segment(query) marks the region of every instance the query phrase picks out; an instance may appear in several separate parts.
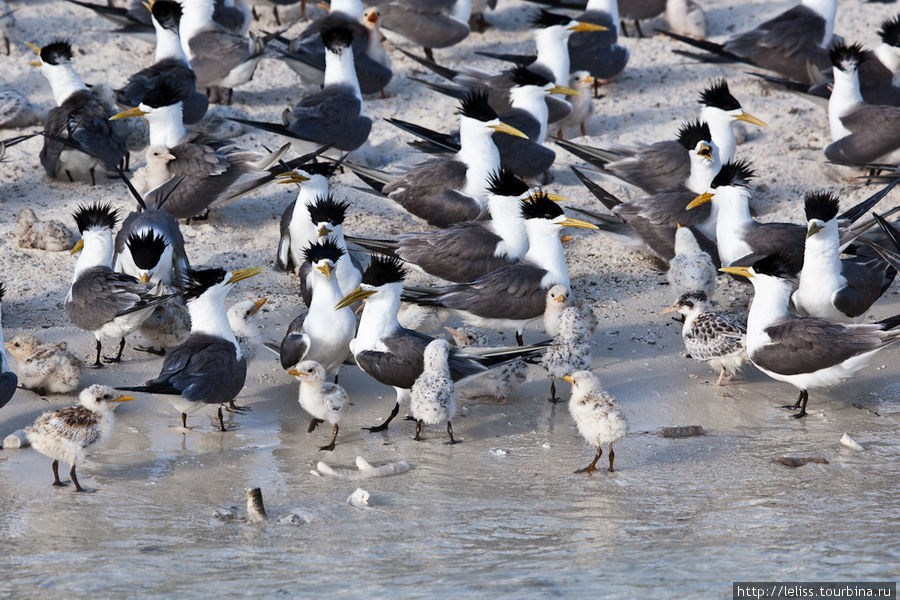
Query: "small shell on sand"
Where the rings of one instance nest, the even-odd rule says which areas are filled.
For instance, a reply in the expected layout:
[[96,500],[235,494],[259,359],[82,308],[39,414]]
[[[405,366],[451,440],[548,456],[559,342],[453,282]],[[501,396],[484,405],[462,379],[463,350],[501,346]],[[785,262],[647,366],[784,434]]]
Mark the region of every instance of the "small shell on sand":
[[315,469],[311,470],[311,474],[317,476],[327,476],[345,479],[356,480],[390,476],[405,473],[411,469],[410,464],[405,461],[401,461],[393,463],[388,463],[377,467],[370,464],[367,460],[359,456],[356,459],[356,465],[359,470],[355,472],[348,469],[342,469],[338,471],[322,461],[318,462]]
[[799,467],[809,463],[826,464],[830,464],[827,459],[820,457],[789,457],[784,456],[773,459],[773,462],[794,468]]
[[847,447],[857,451],[864,451],[865,448],[845,432],[841,438],[840,441],[841,444]]
[[347,503],[352,506],[361,508],[370,506],[370,494],[365,490],[361,488],[357,488],[347,499]]
[[21,449],[31,447],[26,437],[23,428],[8,435],[3,439],[2,448],[5,449]]

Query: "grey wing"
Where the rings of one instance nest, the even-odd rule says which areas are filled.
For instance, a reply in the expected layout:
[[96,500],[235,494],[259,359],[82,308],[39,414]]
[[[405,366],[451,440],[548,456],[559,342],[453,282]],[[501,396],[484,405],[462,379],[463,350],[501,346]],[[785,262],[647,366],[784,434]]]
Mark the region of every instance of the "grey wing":
[[370,118],[360,114],[362,106],[358,98],[344,86],[329,86],[318,93],[306,98],[295,106],[292,111],[292,119],[288,127],[291,132],[302,139],[314,142],[320,145],[331,145],[341,150],[353,151],[365,142],[371,130],[372,122]]
[[0,373],[0,408],[6,405],[13,396],[15,392],[18,382],[16,374],[10,371]]
[[555,159],[554,151],[535,142],[540,132],[540,125],[537,120],[524,110],[514,109],[500,115],[502,121],[518,129],[527,135],[529,139],[512,136],[499,132],[491,136],[499,152],[502,166],[508,169],[520,177],[534,177],[548,170],[552,165]]
[[464,39],[469,34],[469,27],[443,13],[440,7],[434,4],[414,4],[406,2],[390,2],[379,6],[383,27],[399,33],[417,45],[433,48],[442,48],[454,45]]
[[469,282],[495,269],[514,262],[508,258],[495,256],[495,249],[503,240],[480,223],[461,223],[449,228],[430,232],[405,234],[398,239],[397,255],[404,260],[418,266],[427,273],[445,280],[455,282]]
[[842,124],[852,133],[829,144],[825,149],[826,158],[834,162],[852,165],[861,165],[873,162],[900,147],[900,107],[892,106],[879,106],[862,104],[840,119]]
[[181,395],[188,400],[209,403],[225,403],[237,396],[243,386],[246,375],[246,360],[237,360],[235,346],[224,339],[206,335],[192,334],[187,340],[168,354],[164,362],[159,377],[146,383],[154,393]]
[[303,332],[303,325],[308,313],[306,312],[297,317],[289,324],[288,329],[281,343],[280,350],[280,358],[282,367],[286,369],[290,368],[296,365],[306,357],[310,348],[310,339],[308,335]]
[[871,306],[878,300],[893,280],[897,272],[886,263],[878,259],[873,260],[863,263],[850,259],[844,259],[842,263],[842,275],[847,279],[847,285],[833,293],[832,302],[836,308],[850,317],[858,317],[866,313]]
[[216,29],[201,32],[193,37],[189,42],[192,55],[191,65],[196,75],[199,87],[205,87],[224,78],[232,69],[251,58],[250,45],[248,38],[223,29]]
[[708,360],[725,356],[740,351],[745,345],[746,328],[728,316],[720,313],[705,313],[698,317],[687,334],[683,335],[686,351],[694,358],[700,360]]
[[297,273],[300,281],[300,296],[308,308],[311,305],[313,290],[310,276],[312,267],[309,261],[304,261],[300,266]]
[[440,296],[440,304],[448,308],[463,310],[484,318],[494,318],[518,320],[535,318],[543,315],[546,304],[546,290],[541,287],[541,280],[547,272],[543,269],[527,264],[520,263],[497,269],[470,283],[447,286],[448,291]]
[[756,254],[763,256],[780,252],[788,259],[789,267],[793,273],[799,273],[803,266],[803,258],[806,233],[806,228],[797,224],[785,223],[759,223],[745,232],[745,240]]
[[139,283],[137,279],[126,274],[115,273],[108,269],[96,268],[84,272],[72,285],[72,298],[66,305],[68,314],[73,322],[82,329],[93,331],[98,329],[118,316],[141,310],[161,301],[159,297],[153,296],[145,285]]
[[295,267],[290,250],[291,239],[289,227],[296,201],[296,200],[288,205],[282,214],[280,222],[280,238],[276,256],[276,264],[279,269],[287,271]]
[[425,349],[431,338],[404,329],[400,334],[382,339],[387,351],[364,351],[355,355],[356,362],[362,370],[383,384],[405,389],[411,388],[417,377],[422,373],[424,366],[423,355]]
[[848,327],[822,319],[807,317],[794,317],[774,324],[763,330],[772,339],[771,343],[756,350],[751,355],[751,360],[760,367],[780,374],[791,375],[812,372],[839,364],[851,357],[876,349],[881,346],[881,340],[876,329],[867,327]]
[[655,143],[640,149],[631,157],[607,164],[606,169],[622,179],[652,194],[684,182],[690,174],[690,160],[689,153],[675,140]]
[[687,226],[696,226],[706,221],[710,216],[711,206],[707,204],[692,210],[686,210],[687,206],[696,195],[683,184],[681,184],[632,202],[624,203],[616,207],[613,212],[617,215],[627,220],[631,217],[636,216],[646,219],[654,225],[665,225],[671,227],[678,225]]
[[439,227],[445,227],[451,224],[479,219],[483,208],[472,198],[458,191],[465,187],[466,175],[466,167],[464,163],[451,159],[433,159],[410,170],[404,177],[385,186],[382,192],[400,204],[409,212],[426,220],[429,224]]

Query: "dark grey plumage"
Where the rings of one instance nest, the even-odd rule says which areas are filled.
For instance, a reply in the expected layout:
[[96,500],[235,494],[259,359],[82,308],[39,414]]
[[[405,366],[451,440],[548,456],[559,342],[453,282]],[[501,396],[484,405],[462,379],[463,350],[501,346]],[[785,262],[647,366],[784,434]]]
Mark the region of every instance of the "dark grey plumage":
[[98,266],[85,269],[73,283],[71,289],[71,296],[66,302],[66,310],[71,321],[80,328],[89,331],[97,331],[116,318],[150,308],[171,296],[155,296],[147,287],[131,276],[114,272],[107,266]]

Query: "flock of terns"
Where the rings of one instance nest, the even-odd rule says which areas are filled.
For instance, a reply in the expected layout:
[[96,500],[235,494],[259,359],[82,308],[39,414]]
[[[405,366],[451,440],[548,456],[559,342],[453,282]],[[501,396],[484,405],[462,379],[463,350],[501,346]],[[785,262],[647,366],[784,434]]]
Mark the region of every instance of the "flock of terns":
[[[376,0],[365,10],[360,0],[336,0],[294,40],[279,31],[250,34],[250,15],[240,0],[153,0],[126,8],[66,0],[118,22],[120,33],[156,37],[154,64],[130,76],[122,88],[84,84],[70,42],[28,43],[57,103],[45,120],[40,161],[50,179],[96,181],[98,173],[118,172],[138,207],[127,215],[103,202],[84,202],[73,215],[80,237],[70,252],[78,255],[65,305],[71,323],[96,337],[92,368],[121,361],[127,335],[138,334],[145,350],[164,356],[158,375],[141,384],[116,388],[95,384],[80,392],[78,406],[42,414],[26,432],[33,447],[53,460],[54,484],[59,486],[58,462],[68,463],[74,488],[85,450],[110,432],[115,406],[145,392],[170,402],[186,429],[188,415],[213,404],[224,432],[223,411],[246,411],[234,403],[245,384],[248,362],[271,350],[299,386],[299,403],[312,418],[307,431],[332,424],[331,440],[321,450],[334,450],[347,393],[338,383],[338,372],[348,362],[397,392],[395,405],[383,423],[367,429],[382,432],[406,403],[416,423],[416,441],[425,426],[445,423],[451,444],[457,393],[471,380],[488,381],[491,395],[504,398],[525,380],[529,365],[541,365],[549,376],[553,402],[558,379],[571,383],[570,414],[597,454],[583,472],[595,472],[606,445],[609,471],[613,471],[613,443],[627,432],[626,420],[591,370],[591,340],[598,323],[592,307],[572,294],[564,251],[563,228],[587,228],[647,249],[667,263],[676,302],[664,312],[681,313],[686,351],[719,371],[719,385],[748,363],[800,390],[793,417],[805,417],[809,390],[842,381],[864,366],[875,353],[900,339],[900,316],[863,324],[870,307],[890,288],[900,264],[900,235],[888,212],[867,216],[900,179],[900,16],[883,20],[874,52],[834,35],[837,0],[808,0],[721,45],[706,40],[702,11],[692,2],[588,0],[544,0],[555,9],[578,9],[578,16],[536,8],[530,15],[535,55],[485,54],[499,61],[496,72],[436,63],[433,49],[448,48],[486,24],[481,6],[468,0]],[[684,121],[676,139],[634,146],[594,147],[563,139],[567,131],[583,128],[593,109],[592,91],[627,68],[629,51],[617,42],[626,17],[640,21],[665,11],[672,30],[662,32],[690,46],[679,52],[700,61],[750,65],[769,83],[827,105],[832,140],[823,156],[885,186],[858,205],[840,212],[838,195],[812,190],[805,197],[806,223],[767,223],[754,220],[750,209],[752,164],[736,155],[735,121],[766,127],[764,122],[746,112],[721,77],[701,90],[699,119]],[[289,324],[281,342],[262,342],[255,319],[265,299],[225,306],[230,289],[263,270],[192,267],[178,219],[189,223],[272,182],[300,187],[281,219],[275,266],[295,277],[306,310]],[[365,113],[366,96],[382,92],[394,74],[386,46],[412,58],[440,79],[411,78],[458,103],[458,130],[436,131],[394,117],[389,123],[419,138],[410,145],[434,157],[402,174],[370,168],[352,154],[367,141],[374,122]],[[237,120],[281,140],[281,147],[260,153],[203,129],[210,103],[232,103],[234,89],[250,80],[263,57],[275,57],[291,66],[311,92],[276,122]],[[69,393],[78,388],[82,363],[64,347],[22,332],[4,345],[19,365],[15,374],[1,348],[0,407],[22,386],[43,393]],[[432,227],[386,240],[347,235],[342,226],[354,203],[335,198],[329,180],[339,170],[353,171],[365,185]],[[532,185],[552,182],[556,144],[587,164],[572,170],[607,211],[579,210],[583,219],[565,215],[558,197]],[[755,293],[746,320],[713,309],[717,272],[749,279]],[[643,191],[638,199],[624,203],[597,184],[595,176],[617,179]],[[19,127],[26,100],[7,90],[0,95],[3,121]],[[488,347],[483,329],[515,331],[517,346]],[[442,284],[418,287],[404,283],[408,268],[428,275]],[[452,316],[465,322],[445,339],[428,335]],[[130,150],[144,150],[145,164],[128,179]],[[525,329],[543,330],[546,340],[525,345]],[[102,340],[117,339],[116,353],[104,357]],[[2,151],[8,150],[34,133],[6,139]],[[150,139],[129,120],[144,118]]]

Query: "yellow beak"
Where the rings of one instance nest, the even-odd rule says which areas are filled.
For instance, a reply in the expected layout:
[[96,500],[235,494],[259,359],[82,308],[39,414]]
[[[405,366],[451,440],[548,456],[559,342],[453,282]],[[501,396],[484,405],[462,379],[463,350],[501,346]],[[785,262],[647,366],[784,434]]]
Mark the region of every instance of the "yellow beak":
[[41,51],[40,47],[33,43],[29,42],[25,41],[27,42],[24,42],[29,48],[33,50],[35,54],[40,55]]
[[571,376],[569,375],[567,375],[562,378],[571,384],[574,385],[574,381],[573,381]]
[[143,111],[138,107],[135,107],[121,112],[114,115],[109,118],[109,120],[116,120],[133,117],[138,117],[143,116],[147,114],[147,112]]
[[118,397],[113,401],[118,402],[126,402],[131,401],[135,399],[133,396],[124,395]]
[[256,301],[253,307],[249,312],[250,316],[256,314],[267,301],[267,298],[264,297]]
[[30,61],[27,63],[31,66],[36,67],[41,67],[43,63],[39,61]]
[[318,2],[317,1],[316,6],[325,10],[330,10],[330,3],[326,2]]
[[577,219],[567,217],[560,223],[564,227],[569,227],[591,229],[599,229],[596,225]]
[[595,77],[589,75],[580,80],[580,83],[587,84],[585,85],[593,84],[595,81]]
[[355,302],[363,300],[377,292],[374,290],[364,290],[360,286],[348,294],[334,306],[336,311],[349,306]]
[[583,22],[579,22],[573,27],[568,28],[574,32],[606,31],[609,29],[601,25],[590,23]]
[[324,237],[332,233],[332,230],[325,225],[323,224],[318,228],[317,233],[318,237]]
[[305,375],[295,369],[290,369],[285,372],[289,375],[297,377],[302,377]]
[[321,266],[316,268],[327,277],[331,277],[332,269],[329,263],[326,263]]
[[149,283],[150,279],[149,275],[145,272],[140,274],[139,279],[140,283],[145,284]]
[[768,127],[766,123],[759,119],[745,112],[743,112],[735,118],[742,121],[765,128]]
[[661,311],[662,316],[663,315],[678,312],[677,308],[673,306],[670,306]]
[[565,301],[565,297],[562,295],[560,295],[555,298],[555,301],[559,303],[564,303]]
[[489,126],[491,129],[514,136],[529,139],[528,136],[519,130],[505,123],[501,122],[498,124]]
[[555,194],[548,193],[546,194],[545,194],[547,198],[548,199],[555,202],[565,202],[569,201],[565,197]]
[[816,223],[809,224],[809,227],[806,236],[807,239],[811,237],[817,233],[825,227]]
[[83,238],[78,240],[78,241],[73,247],[70,251],[70,255],[73,255],[78,252],[82,250],[84,246],[84,242]]
[[278,179],[278,184],[285,184],[296,183],[298,184],[305,181],[307,181],[311,178],[305,176],[294,170],[279,174],[275,177]]
[[690,210],[700,206],[707,203],[711,201],[714,195],[713,193],[707,191],[701,194],[696,197],[687,205],[686,210]]
[[753,277],[749,267],[721,267],[719,271],[744,277],[749,278]]
[[248,269],[236,270],[231,272],[231,278],[225,284],[233,284],[237,282],[251,277],[259,274],[264,271],[262,268],[252,268]]
[[562,86],[557,85],[550,89],[548,93],[551,94],[559,94],[564,95],[575,96],[582,95],[578,91],[568,87]]

